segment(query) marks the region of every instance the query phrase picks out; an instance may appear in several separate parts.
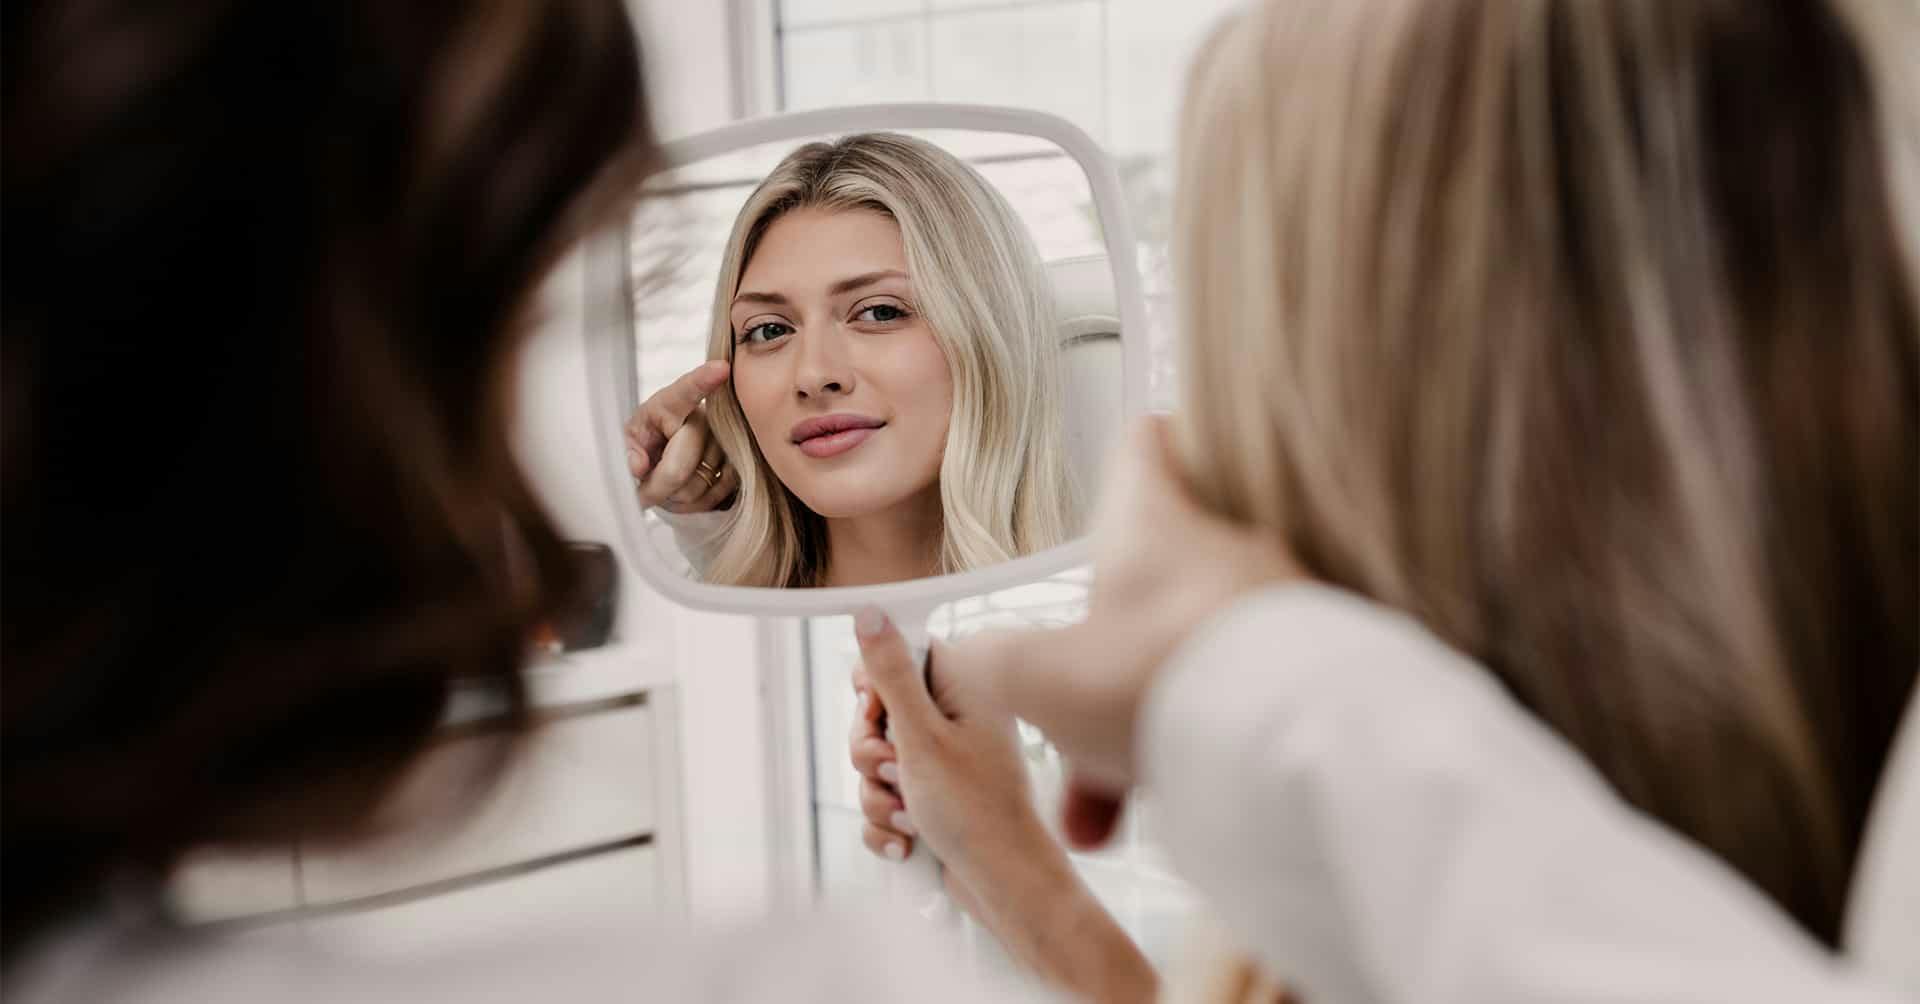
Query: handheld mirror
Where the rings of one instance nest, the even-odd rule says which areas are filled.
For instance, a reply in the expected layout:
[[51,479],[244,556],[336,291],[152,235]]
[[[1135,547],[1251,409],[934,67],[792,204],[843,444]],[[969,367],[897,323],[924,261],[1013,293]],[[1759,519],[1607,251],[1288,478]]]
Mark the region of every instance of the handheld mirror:
[[683,606],[772,617],[834,615],[879,606],[924,653],[927,618],[937,604],[1034,581],[1084,562],[1082,538],[1107,448],[1146,398],[1145,312],[1117,175],[1106,155],[1076,126],[1039,112],[955,105],[883,105],[804,112],[741,123],[670,144],[627,225],[600,238],[589,259],[586,331],[598,461],[615,501],[626,555],[653,587]]

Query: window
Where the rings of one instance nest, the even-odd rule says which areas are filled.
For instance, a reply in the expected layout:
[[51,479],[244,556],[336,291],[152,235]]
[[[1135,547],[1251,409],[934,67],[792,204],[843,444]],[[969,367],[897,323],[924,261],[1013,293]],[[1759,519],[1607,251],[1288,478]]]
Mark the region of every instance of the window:
[[1228,0],[966,0],[768,0],[774,4],[775,103],[780,111],[874,102],[929,101],[993,104],[1031,108],[1064,117],[1092,135],[1114,158],[1127,196],[1148,302],[1153,363],[1149,381],[1150,403],[1168,407],[1174,398],[1166,259],[1171,203],[1170,153],[1186,64],[1208,30],[1234,2]]

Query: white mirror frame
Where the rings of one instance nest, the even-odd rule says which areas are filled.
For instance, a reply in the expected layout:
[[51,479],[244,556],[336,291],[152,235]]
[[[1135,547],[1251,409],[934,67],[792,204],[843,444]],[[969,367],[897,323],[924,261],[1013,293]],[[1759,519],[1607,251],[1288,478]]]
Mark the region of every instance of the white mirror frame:
[[[635,351],[634,307],[630,290],[630,219],[592,239],[585,270],[586,292],[583,330],[598,461],[618,519],[622,539],[618,545],[649,585],[682,606],[721,612],[796,617],[845,614],[869,605],[893,612],[903,625],[918,619],[898,615],[910,611],[929,611],[940,603],[1028,583],[1086,562],[1085,537],[992,567],[929,578],[870,586],[797,589],[724,586],[689,580],[674,573],[651,553],[643,511],[635,502],[621,429],[638,402],[639,379]],[[877,130],[971,130],[1026,135],[1050,141],[1072,156],[1086,175],[1107,249],[1122,330],[1122,411],[1128,420],[1144,411],[1147,372],[1146,315],[1133,238],[1116,169],[1107,155],[1089,135],[1063,119],[1029,110],[957,104],[905,103],[846,107],[790,113],[744,121],[666,144],[662,151],[663,170],[680,167],[740,149],[781,141]]]

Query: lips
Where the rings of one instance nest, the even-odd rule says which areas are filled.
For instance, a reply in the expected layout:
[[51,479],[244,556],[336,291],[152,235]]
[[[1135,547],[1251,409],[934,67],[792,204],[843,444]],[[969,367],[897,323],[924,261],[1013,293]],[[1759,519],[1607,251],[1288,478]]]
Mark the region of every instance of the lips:
[[790,432],[793,443],[804,453],[817,459],[831,457],[848,451],[860,445],[887,423],[870,417],[850,414],[835,414],[805,420],[795,425]]

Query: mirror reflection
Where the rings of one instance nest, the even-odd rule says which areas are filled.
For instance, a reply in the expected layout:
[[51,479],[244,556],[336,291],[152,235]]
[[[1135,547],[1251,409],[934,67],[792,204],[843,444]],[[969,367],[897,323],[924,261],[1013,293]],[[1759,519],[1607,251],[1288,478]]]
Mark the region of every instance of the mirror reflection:
[[1072,157],[1035,138],[973,133],[922,135],[889,132],[850,135],[785,146],[769,170],[754,171],[768,151],[744,151],[654,178],[633,227],[640,404],[626,423],[626,445],[636,504],[646,508],[650,542],[662,560],[710,584],[801,587],[870,585],[976,569],[1055,547],[1080,535],[1098,458],[1119,416],[1122,352],[1111,281],[1085,179]]

